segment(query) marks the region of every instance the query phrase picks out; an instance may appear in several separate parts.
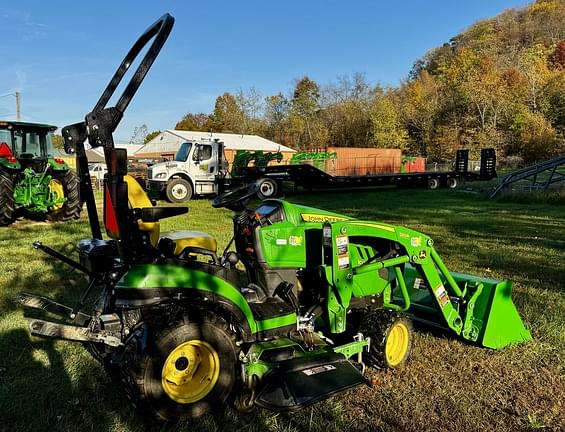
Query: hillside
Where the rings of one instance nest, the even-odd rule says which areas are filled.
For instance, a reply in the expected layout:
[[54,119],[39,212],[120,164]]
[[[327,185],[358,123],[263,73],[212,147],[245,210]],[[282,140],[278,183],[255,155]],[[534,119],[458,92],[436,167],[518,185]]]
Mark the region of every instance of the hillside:
[[387,88],[367,82],[362,73],[338,77],[336,82],[321,84],[306,76],[296,80],[294,88],[288,92],[264,97],[254,88],[218,96],[213,113],[187,113],[175,126],[180,129],[259,134],[297,149],[321,148],[329,146],[372,147],[401,147],[408,153],[424,155],[433,160],[452,157],[457,148],[465,147],[475,151],[482,147],[496,147],[503,161],[515,165],[541,160],[564,151],[565,113],[565,0],[539,0],[523,8],[507,10],[493,18],[477,22],[442,46],[431,50],[415,63],[407,78],[398,88]]

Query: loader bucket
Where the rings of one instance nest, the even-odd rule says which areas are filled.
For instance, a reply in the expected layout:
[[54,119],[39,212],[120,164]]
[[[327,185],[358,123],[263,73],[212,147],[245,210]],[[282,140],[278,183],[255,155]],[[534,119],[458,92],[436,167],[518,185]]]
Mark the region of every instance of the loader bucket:
[[[415,320],[456,333],[461,337],[471,342],[488,348],[497,349],[531,340],[531,335],[525,327],[511,298],[512,286],[510,281],[503,281],[457,273],[450,274],[460,288],[465,291],[464,301],[457,302],[453,293],[449,293],[453,305],[457,305],[460,318],[460,330],[456,330],[446,322],[431,291],[416,269],[410,266],[406,266],[404,273],[410,298],[410,308],[408,312],[413,315]],[[444,280],[447,290],[449,284]],[[395,299],[399,298],[395,292]]]
[[[469,320],[470,315],[475,329],[464,327],[462,335],[467,338],[485,347],[497,349],[510,345],[525,342],[531,340],[531,335],[525,327],[511,298],[512,288],[512,283],[506,280],[502,281],[462,274],[451,273],[458,285],[469,284],[482,284],[482,291],[474,303],[470,298],[472,294],[468,294],[468,302],[464,311],[468,317],[465,321]],[[476,341],[472,331],[479,331]]]

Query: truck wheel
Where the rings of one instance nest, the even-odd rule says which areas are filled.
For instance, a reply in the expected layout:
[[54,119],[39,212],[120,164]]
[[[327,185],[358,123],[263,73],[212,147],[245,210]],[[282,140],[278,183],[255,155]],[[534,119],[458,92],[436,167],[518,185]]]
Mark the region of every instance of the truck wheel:
[[433,190],[435,190],[439,188],[440,182],[439,184],[439,179],[435,178],[430,178],[428,181],[428,189]]
[[193,192],[191,184],[187,180],[180,178],[176,178],[178,179],[174,179],[167,184],[166,191],[166,195],[169,202],[176,203],[185,202],[190,200],[192,196]]
[[457,178],[453,177],[447,179],[447,184],[448,188],[453,189],[457,188],[459,183]]
[[68,170],[62,173],[56,173],[53,178],[49,186],[51,192],[55,194],[59,198],[67,198],[64,203],[53,206],[47,214],[46,217],[49,221],[66,221],[79,218],[82,207],[82,203],[80,199],[80,190],[78,177],[72,170]]
[[184,418],[198,417],[223,404],[231,393],[236,380],[236,368],[238,353],[234,334],[230,330],[228,324],[218,316],[206,315],[200,317],[193,317],[172,325],[150,335],[145,352],[139,353],[145,335],[132,336],[125,346],[125,360],[122,370],[128,396],[142,414],[158,420],[172,421]]
[[257,181],[258,192],[256,193],[261,200],[271,198],[277,196],[278,190],[278,186],[276,181],[270,178],[262,178]]
[[370,350],[365,359],[368,366],[381,369],[386,368],[397,368],[403,365],[409,357],[411,352],[413,335],[413,327],[411,321],[407,318],[397,313],[386,310],[369,311],[365,316],[360,326],[360,331],[365,335],[371,337]]
[[13,183],[12,176],[5,172],[0,171],[0,226],[7,226],[13,222],[14,208],[14,202]]

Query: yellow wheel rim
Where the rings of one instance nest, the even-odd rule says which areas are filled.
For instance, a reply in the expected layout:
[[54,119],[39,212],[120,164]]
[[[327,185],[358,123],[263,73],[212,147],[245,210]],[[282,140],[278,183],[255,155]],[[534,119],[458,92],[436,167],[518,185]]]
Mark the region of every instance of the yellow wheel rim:
[[209,343],[199,340],[191,340],[176,347],[168,356],[162,368],[162,386],[166,394],[177,403],[186,404],[197,402],[206,396],[214,387],[218,379],[220,371],[220,362],[219,357],[215,349]]
[[397,322],[390,329],[385,348],[385,355],[388,364],[393,367],[399,365],[406,357],[409,347],[410,332],[406,324],[401,322]]
[[[59,181],[54,179],[50,181],[49,187],[50,191],[53,195],[54,198],[58,200],[64,198],[64,189],[62,183]],[[62,208],[65,202],[61,202],[56,204],[51,207],[52,210],[58,210]]]

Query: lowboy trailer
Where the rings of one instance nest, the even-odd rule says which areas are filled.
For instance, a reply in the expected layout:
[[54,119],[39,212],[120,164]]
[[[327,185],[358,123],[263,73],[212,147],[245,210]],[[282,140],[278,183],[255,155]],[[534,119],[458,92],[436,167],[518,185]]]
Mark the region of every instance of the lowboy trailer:
[[225,186],[219,190],[230,189],[237,185],[248,184],[256,181],[259,189],[258,195],[262,198],[270,198],[280,194],[284,182],[290,182],[296,191],[299,187],[309,190],[353,189],[357,188],[387,186],[394,186],[406,188],[415,187],[434,189],[445,187],[453,189],[467,181],[486,181],[496,178],[496,153],[493,148],[481,149],[480,171],[476,172],[468,170],[468,157],[469,151],[465,149],[458,150],[456,156],[455,169],[447,172],[435,172],[374,174],[362,176],[333,176],[309,164],[289,165],[276,165],[264,167],[248,167],[242,168],[238,177],[225,179]]

